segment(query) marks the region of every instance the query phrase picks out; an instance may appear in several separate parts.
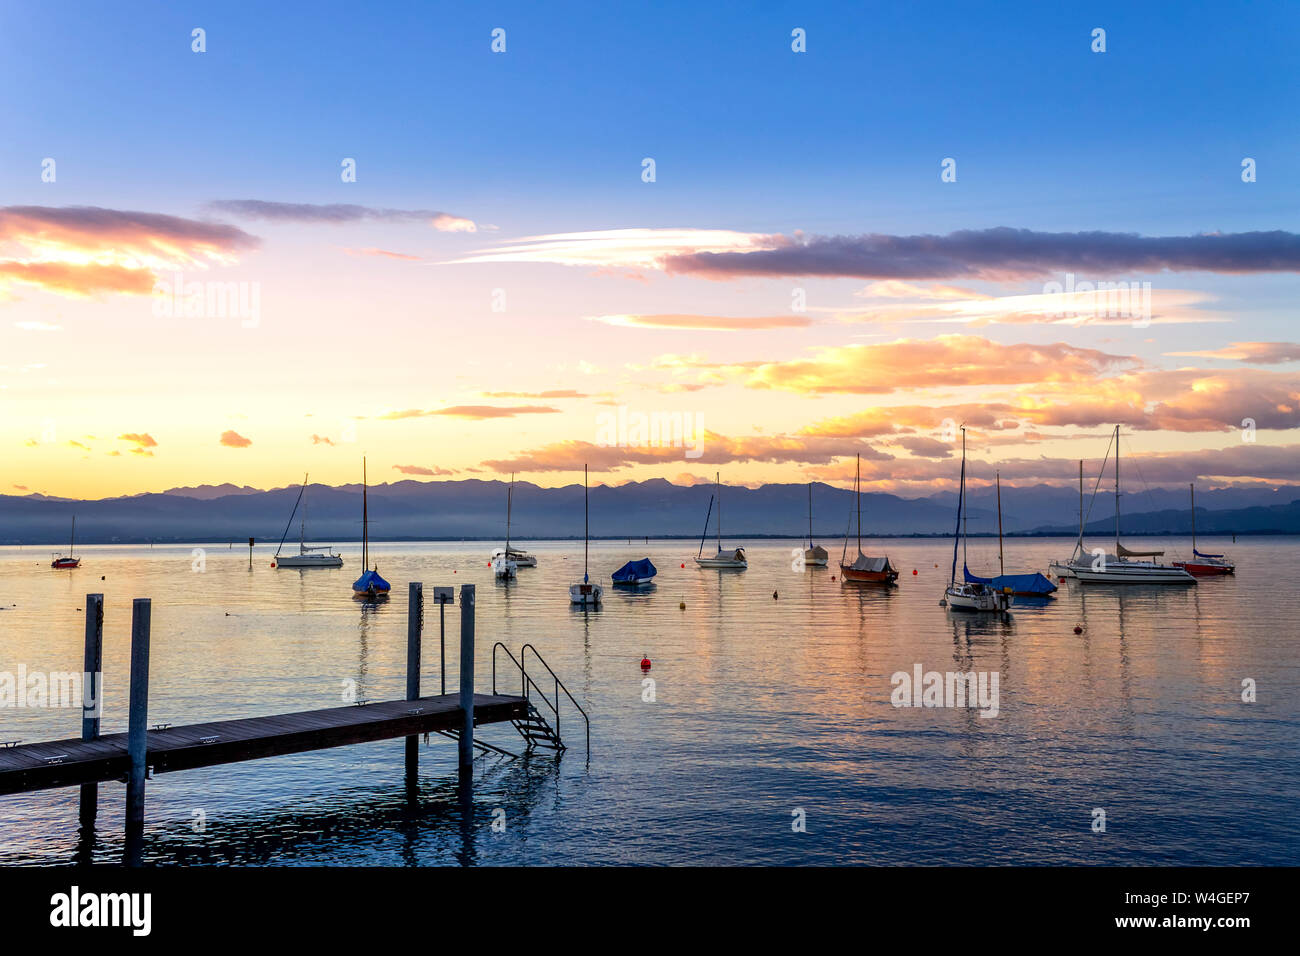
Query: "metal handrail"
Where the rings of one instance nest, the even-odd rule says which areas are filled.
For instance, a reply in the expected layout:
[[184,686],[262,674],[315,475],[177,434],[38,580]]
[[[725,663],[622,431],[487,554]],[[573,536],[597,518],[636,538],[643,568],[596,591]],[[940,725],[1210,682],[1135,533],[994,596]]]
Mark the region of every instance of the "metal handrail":
[[[561,688],[570,701],[583,717],[586,730],[586,748],[589,754],[590,744],[590,721],[585,709],[580,705],[533,645],[529,643],[521,647],[520,660],[526,662],[527,651],[531,650],[536,658],[554,679],[556,690],[556,702],[554,708],[556,715],[556,735],[559,736],[559,692]],[[522,670],[524,665],[520,664]]]
[[556,734],[558,738],[559,714],[557,705],[552,703],[545,695],[544,691],[526,671],[522,665],[502,642],[495,642],[493,649],[493,694],[497,693],[496,676],[496,651],[498,647],[504,651],[521,674],[521,696],[530,701],[532,699],[528,692],[529,685],[536,689],[539,697],[554,712],[556,723]]

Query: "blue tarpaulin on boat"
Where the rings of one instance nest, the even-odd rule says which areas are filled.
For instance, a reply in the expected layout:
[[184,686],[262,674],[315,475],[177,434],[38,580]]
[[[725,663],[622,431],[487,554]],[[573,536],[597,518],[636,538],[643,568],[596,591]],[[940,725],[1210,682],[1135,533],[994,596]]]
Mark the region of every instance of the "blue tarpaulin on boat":
[[637,561],[630,561],[610,576],[614,583],[629,583],[639,579],[653,577],[658,571],[648,558]]
[[1057,591],[1057,586],[1040,573],[1006,574],[990,578],[981,577],[973,574],[963,565],[964,576],[967,583],[975,583],[988,585],[999,591],[1009,589],[1016,594],[1049,594]]
[[1222,554],[1217,554],[1203,553],[1193,549],[1193,552],[1196,557],[1205,558],[1221,558],[1225,556]]
[[390,590],[390,585],[374,570],[366,570],[353,585],[353,590],[359,592],[373,591],[378,592],[386,592]]

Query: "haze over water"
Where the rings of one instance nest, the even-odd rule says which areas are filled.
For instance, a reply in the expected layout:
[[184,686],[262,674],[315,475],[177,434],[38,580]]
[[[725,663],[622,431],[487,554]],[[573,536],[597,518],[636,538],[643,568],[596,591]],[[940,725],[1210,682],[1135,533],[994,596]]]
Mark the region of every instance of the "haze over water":
[[[836,568],[793,571],[790,542],[749,542],[749,571],[698,571],[689,541],[592,544],[592,576],[607,586],[601,611],[571,610],[566,587],[583,574],[580,543],[525,543],[540,559],[509,588],[494,584],[487,562],[493,543],[379,544],[372,551],[394,592],[386,605],[361,606],[349,594],[361,557],[350,545],[340,570],[271,570],[269,550],[257,549],[250,574],[247,549],[210,546],[200,573],[189,547],[86,547],[78,571],[54,572],[45,549],[0,550],[0,671],[80,671],[86,593],[106,594],[104,733],[125,731],[131,598],[154,599],[149,724],[175,724],[338,706],[345,681],[357,681],[357,696],[381,701],[405,695],[406,582],[425,582],[424,694],[438,690],[438,612],[429,590],[436,585],[477,584],[477,689],[491,690],[491,645],[533,643],[592,716],[589,762],[575,712],[561,709],[566,755],[477,761],[473,818],[463,821],[455,794],[455,743],[437,736],[422,750],[419,800],[408,803],[400,740],[154,777],[147,785],[145,859],[152,863],[404,865],[475,864],[1300,864],[1300,829],[1293,816],[1300,776],[1297,640],[1296,538],[1245,538],[1199,545],[1235,557],[1239,573],[1184,589],[1065,586],[1043,607],[1016,606],[1008,621],[952,613],[938,606],[951,561],[950,543],[939,540],[870,541],[863,550],[888,554],[903,573],[896,589],[843,587]],[[97,842],[78,847],[76,788],[0,798],[0,863],[120,862],[123,786],[102,784]],[[999,716],[982,719],[975,710],[892,707],[890,676],[919,664],[927,671],[998,671]],[[78,735],[77,710],[0,710],[0,740],[36,741]],[[1068,540],[1008,540],[1007,571],[1039,570],[1071,550]],[[654,588],[633,595],[610,588],[607,575],[629,559],[649,555],[661,571]],[[459,608],[447,609],[449,691],[457,688]],[[996,572],[997,541],[971,541],[971,570]],[[479,728],[482,738],[519,753],[521,742],[507,724]],[[641,655],[652,658],[656,701],[643,702]],[[1257,703],[1241,702],[1242,679],[1258,682]],[[791,832],[792,810],[806,811],[807,833]],[[1106,810],[1106,833],[1092,832],[1093,808]],[[502,669],[497,689],[517,693],[518,681]],[[506,832],[490,828],[497,808],[506,810]],[[1188,543],[1148,538],[1172,553]],[[836,564],[839,541],[824,542]]]

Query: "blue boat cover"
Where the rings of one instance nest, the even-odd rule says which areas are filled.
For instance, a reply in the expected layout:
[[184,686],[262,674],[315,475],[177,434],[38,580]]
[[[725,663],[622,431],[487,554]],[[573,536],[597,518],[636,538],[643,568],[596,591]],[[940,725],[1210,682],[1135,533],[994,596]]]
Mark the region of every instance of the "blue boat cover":
[[963,565],[964,576],[966,583],[975,583],[988,585],[999,591],[1009,589],[1016,594],[1049,594],[1057,591],[1057,586],[1040,573],[1006,574],[990,578],[979,577],[971,573],[967,567]]
[[390,585],[374,570],[366,570],[352,586],[354,591],[363,592],[367,591],[386,592],[390,590]]
[[1225,555],[1221,554],[1217,554],[1203,553],[1193,549],[1194,555],[1201,558],[1221,558]]
[[631,582],[639,579],[653,577],[658,571],[648,558],[637,561],[630,561],[610,576],[615,583]]

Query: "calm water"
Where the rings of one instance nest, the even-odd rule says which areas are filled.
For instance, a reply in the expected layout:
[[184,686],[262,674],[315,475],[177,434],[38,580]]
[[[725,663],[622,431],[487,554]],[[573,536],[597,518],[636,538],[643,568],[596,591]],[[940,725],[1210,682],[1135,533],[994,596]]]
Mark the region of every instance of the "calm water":
[[[751,542],[747,573],[698,571],[689,542],[592,545],[592,565],[605,576],[628,559],[649,555],[660,569],[657,586],[637,595],[607,589],[603,610],[584,613],[567,605],[567,585],[581,576],[581,544],[528,544],[541,560],[508,589],[491,581],[487,543],[380,545],[375,549],[394,596],[386,606],[362,607],[349,596],[360,555],[346,547],[343,570],[276,571],[260,549],[249,573],[247,550],[210,547],[200,574],[187,548],[87,548],[79,571],[52,572],[46,549],[0,549],[0,670],[80,671],[85,593],[106,594],[105,732],[124,731],[131,598],[154,599],[150,723],[183,723],[339,705],[345,680],[373,700],[405,695],[406,582],[478,585],[478,689],[489,690],[491,643],[534,643],[593,716],[589,764],[573,721],[563,759],[479,760],[472,818],[464,819],[455,796],[455,742],[439,737],[421,750],[420,798],[412,804],[403,783],[403,744],[398,740],[156,777],[148,783],[146,859],[159,863],[274,864],[1119,864],[1300,864],[1300,733],[1298,540],[1267,537],[1230,546],[1239,574],[1184,590],[1066,585],[1046,607],[1017,607],[1007,622],[962,616],[938,607],[951,557],[942,541],[888,541],[880,546],[904,572],[893,590],[845,588],[825,568],[800,574],[791,568],[791,543]],[[79,845],[75,789],[0,798],[0,863],[64,863],[83,853],[103,862],[121,861],[122,785],[102,784],[99,834]],[[967,709],[893,707],[890,676],[920,663],[928,671],[998,671],[1001,713],[987,720]],[[0,710],[0,740],[77,736],[78,711]],[[1070,542],[1009,541],[1008,570],[1044,569]],[[437,609],[426,614],[424,691],[437,689]],[[459,611],[448,610],[449,688],[455,689]],[[996,542],[971,542],[971,567],[996,569]],[[656,701],[643,702],[641,654],[652,657]],[[513,729],[483,727],[483,738],[518,751]],[[1257,680],[1258,702],[1241,703],[1242,678]],[[1093,807],[1107,811],[1106,833],[1091,832]],[[792,832],[792,810],[806,812],[807,833]],[[505,810],[506,832],[491,829],[495,809]]]

